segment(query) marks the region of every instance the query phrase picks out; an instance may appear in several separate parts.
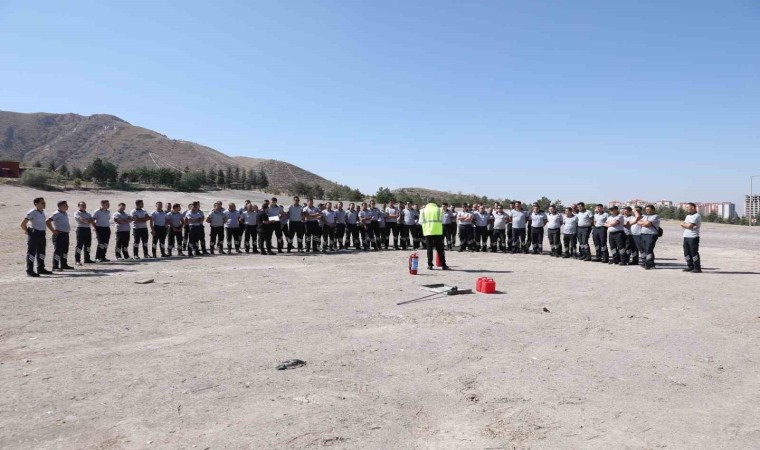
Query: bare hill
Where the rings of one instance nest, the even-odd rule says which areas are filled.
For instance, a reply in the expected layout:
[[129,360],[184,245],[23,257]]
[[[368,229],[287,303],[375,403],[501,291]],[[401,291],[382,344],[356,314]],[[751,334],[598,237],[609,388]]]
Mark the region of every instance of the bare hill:
[[232,159],[239,165],[246,168],[252,168],[256,170],[262,169],[267,176],[271,187],[282,189],[287,189],[293,182],[301,182],[313,184],[319,184],[323,189],[328,190],[337,186],[338,184],[292,164],[283,161],[268,159],[253,158],[241,156],[237,156]]

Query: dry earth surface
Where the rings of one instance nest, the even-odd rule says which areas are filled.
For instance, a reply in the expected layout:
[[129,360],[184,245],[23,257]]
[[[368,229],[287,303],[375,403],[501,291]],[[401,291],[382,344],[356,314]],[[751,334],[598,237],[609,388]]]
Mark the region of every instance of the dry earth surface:
[[[0,393],[0,449],[100,449],[177,448],[188,449],[305,448],[429,449],[618,448],[760,448],[760,229],[708,224],[703,227],[703,275],[684,273],[678,223],[667,223],[657,250],[659,269],[652,271],[528,255],[449,253],[454,272],[424,271],[418,277],[407,274],[408,252],[348,253],[322,255],[238,255],[104,264],[34,280],[24,275],[25,239],[17,225],[39,191],[0,185]],[[101,197],[129,203],[141,196],[149,204],[158,200],[242,200],[250,195],[241,191],[204,194],[45,192],[51,213],[58,198],[87,201],[93,208]],[[420,284],[442,282],[470,288],[481,275],[495,278],[499,293],[438,297],[399,306],[395,303],[424,295]],[[275,371],[276,364],[291,358],[304,359],[308,365],[294,370]],[[154,284],[134,284],[145,278],[155,278]]]

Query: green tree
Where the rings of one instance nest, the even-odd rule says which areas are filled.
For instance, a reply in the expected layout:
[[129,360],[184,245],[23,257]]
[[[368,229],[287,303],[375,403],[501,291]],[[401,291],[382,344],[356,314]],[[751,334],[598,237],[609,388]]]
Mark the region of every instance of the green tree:
[[312,187],[312,196],[318,199],[324,199],[325,195],[325,192],[321,185],[314,183]]
[[42,165],[41,161],[37,160],[39,161],[36,161],[33,165],[34,168],[41,168],[42,166]]
[[77,178],[81,179],[83,177],[83,173],[81,169],[77,167],[73,167],[75,168],[72,168],[71,173],[72,178],[78,179]]
[[376,202],[381,203],[387,203],[393,199],[393,195],[390,189],[386,187],[380,187],[375,195]]
[[88,179],[92,179],[99,182],[112,181],[116,181],[118,176],[118,171],[116,166],[112,163],[107,161],[105,163],[101,158],[96,158],[91,165],[86,168],[83,174],[84,178]]
[[545,196],[542,196],[541,198],[536,201],[536,203],[538,203],[541,210],[544,211],[548,210],[548,208],[551,204],[551,200]]
[[234,181],[233,177],[234,175],[232,167],[228,166],[227,166],[226,170],[226,174],[225,181],[226,179],[225,187],[229,187],[233,182]]
[[258,175],[258,180],[259,188],[264,189],[268,188],[269,186],[269,181],[263,169],[260,169]]
[[52,159],[49,164],[49,165],[48,169],[52,172],[56,172],[57,168],[56,163],[54,159]]
[[235,183],[239,183],[242,181],[241,178],[241,171],[239,166],[237,166],[236,168],[235,166],[233,177],[234,177],[234,181]]
[[182,175],[179,182],[179,190],[189,192],[199,191],[203,185],[205,181],[204,177],[201,173],[197,171],[187,172]]
[[217,187],[224,187],[226,184],[224,171],[220,168],[217,173],[216,181]]
[[69,171],[66,164],[64,162],[59,169],[58,170],[58,171],[62,176],[67,177],[69,176]]
[[39,188],[44,188],[48,187],[51,178],[50,173],[46,171],[39,168],[32,168],[24,171],[21,178],[21,183],[27,186]]

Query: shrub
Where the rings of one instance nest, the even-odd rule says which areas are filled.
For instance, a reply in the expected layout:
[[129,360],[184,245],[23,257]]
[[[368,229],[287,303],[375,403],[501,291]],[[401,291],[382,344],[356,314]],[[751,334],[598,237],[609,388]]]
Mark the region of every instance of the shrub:
[[39,188],[44,188],[48,187],[51,179],[50,175],[47,171],[39,169],[29,169],[23,172],[21,179],[22,184],[27,186]]

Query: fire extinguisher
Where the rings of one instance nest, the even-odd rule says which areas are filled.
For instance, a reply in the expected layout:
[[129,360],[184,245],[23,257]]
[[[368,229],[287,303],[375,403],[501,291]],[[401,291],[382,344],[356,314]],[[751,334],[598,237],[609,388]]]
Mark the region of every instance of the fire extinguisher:
[[419,257],[417,253],[413,253],[409,258],[409,273],[413,275],[417,275],[419,262]]

